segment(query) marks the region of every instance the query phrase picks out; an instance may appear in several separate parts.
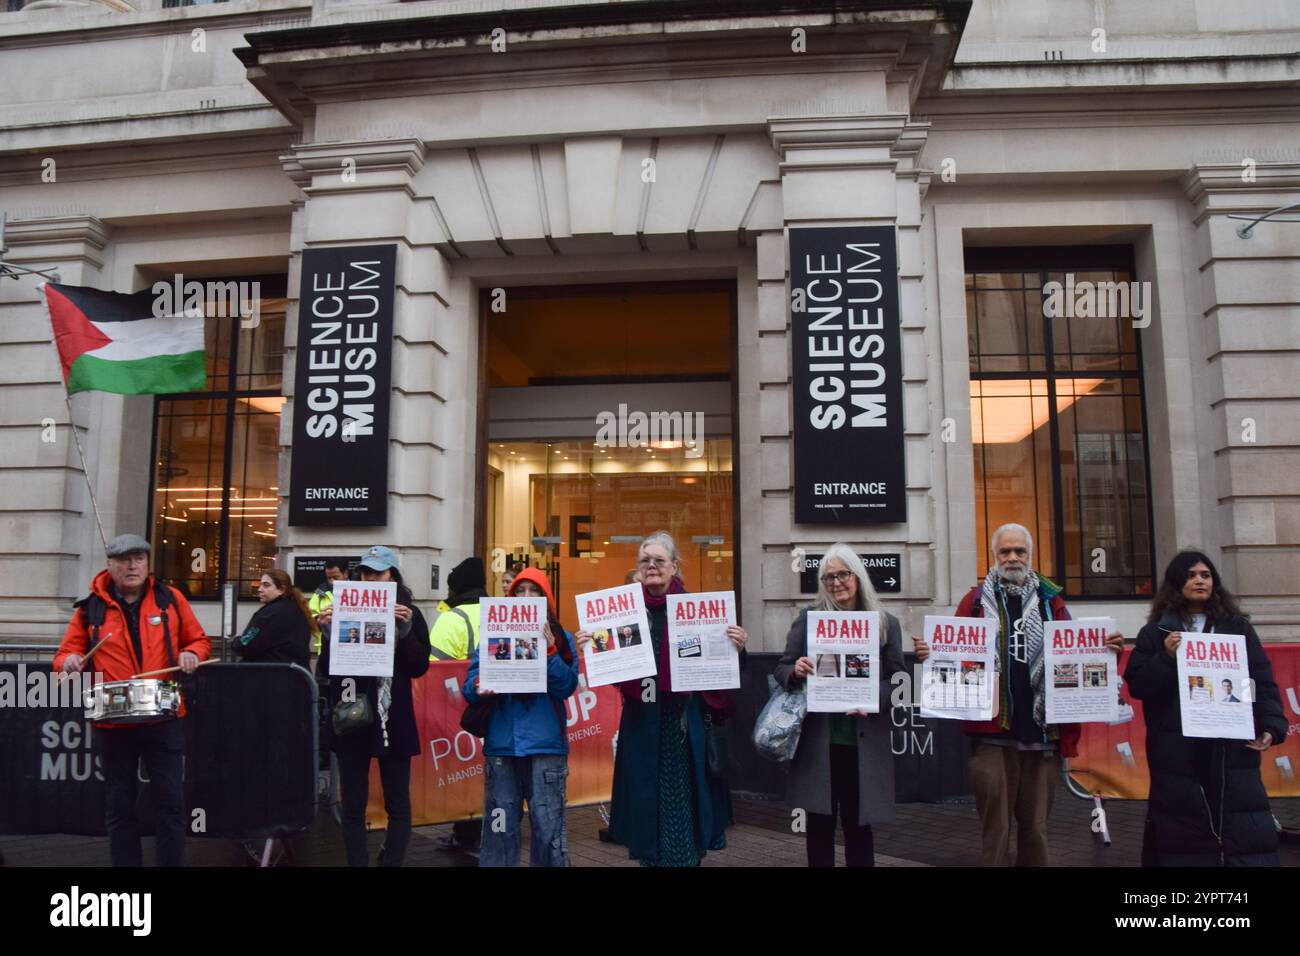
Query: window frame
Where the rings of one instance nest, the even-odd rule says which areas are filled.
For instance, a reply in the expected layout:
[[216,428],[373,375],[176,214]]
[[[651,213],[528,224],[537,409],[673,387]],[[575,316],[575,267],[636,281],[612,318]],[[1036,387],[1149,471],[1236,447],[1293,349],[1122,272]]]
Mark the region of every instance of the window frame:
[[[1070,591],[1066,560],[1064,484],[1062,474],[1060,426],[1056,400],[1056,379],[1078,377],[1076,368],[1057,369],[1053,322],[1041,315],[1044,352],[1044,369],[989,372],[969,370],[970,381],[1001,380],[1044,381],[1047,391],[1048,433],[1051,452],[1052,516],[1055,531],[1052,543],[1053,579],[1065,589],[1061,595],[1071,601],[1110,602],[1124,601],[1149,602],[1152,594],[1084,594]],[[1067,246],[965,247],[963,276],[994,273],[1038,273],[1040,289],[1049,281],[1048,273],[1105,270],[1126,272],[1133,282],[1141,281],[1137,272],[1133,247],[1117,245]],[[1143,466],[1145,486],[1150,585],[1154,594],[1157,570],[1149,425],[1142,328],[1133,327],[1136,368],[1105,370],[1104,378],[1136,381],[1143,442]],[[1134,561],[1134,584],[1141,582],[1141,570]],[[1080,551],[1080,568],[1087,567],[1086,549]],[[1136,530],[1131,506],[1128,510],[1130,532]],[[967,316],[968,323],[975,319],[978,344],[978,317]],[[1040,542],[1035,542],[1035,551],[1041,554]]]
[[[158,449],[160,425],[164,403],[178,401],[208,401],[224,403],[224,424],[222,481],[216,592],[210,596],[186,596],[190,602],[220,602],[226,585],[231,579],[228,574],[229,559],[233,549],[230,540],[230,493],[233,465],[237,401],[242,398],[283,397],[284,369],[281,370],[281,385],[277,388],[238,388],[238,381],[241,376],[239,364],[241,338],[246,330],[236,317],[214,319],[231,323],[227,371],[223,388],[194,392],[165,393],[153,395],[149,489],[149,518],[146,529],[146,538],[152,546],[157,523]],[[283,274],[264,274],[211,277],[190,276],[186,278],[204,282],[258,282],[263,299],[287,299],[288,277]],[[159,552],[154,548],[150,571],[158,576]],[[209,414],[209,421],[217,414]]]

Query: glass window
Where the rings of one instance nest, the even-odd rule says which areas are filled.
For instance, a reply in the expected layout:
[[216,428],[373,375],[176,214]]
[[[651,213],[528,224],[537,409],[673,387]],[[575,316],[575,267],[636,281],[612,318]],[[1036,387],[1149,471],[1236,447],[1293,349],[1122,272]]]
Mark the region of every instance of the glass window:
[[[1131,319],[1122,318],[1131,272],[1126,268],[1098,268],[1090,263],[1073,272],[1054,262],[1038,271],[1026,272],[1023,260],[1036,250],[1007,250],[1008,268],[998,268],[985,253],[966,276],[977,516],[981,576],[988,572],[988,535],[1005,522],[1026,525],[1035,537],[1035,567],[1065,586],[1068,596],[1149,596],[1154,581],[1139,349]],[[1085,315],[1044,315],[1045,285],[1068,282],[1098,291],[1094,303],[1109,295],[1119,296]],[[1095,250],[1087,250],[1080,259],[1096,259]],[[1045,258],[1062,259],[1059,248]]]
[[233,580],[245,595],[253,593],[262,573],[274,564],[278,500],[277,469],[286,301],[283,277],[261,277],[264,293],[268,288],[280,296],[259,298],[259,320],[245,329],[237,319],[221,316],[219,307],[210,306],[206,334],[208,369],[207,391],[159,397],[155,405],[154,504],[153,538],[155,573],[195,599],[217,599],[225,582]]
[[[639,540],[654,531],[666,530],[675,538],[681,558],[679,572],[689,592],[733,590],[734,542],[731,440],[706,438],[702,452],[668,442],[640,448],[600,448],[590,441],[489,443],[488,567],[494,554],[503,555],[506,564],[520,563],[544,570],[552,585],[564,627],[577,630],[574,595],[624,584],[628,573],[635,570]],[[500,574],[489,575],[489,593],[500,594]]]

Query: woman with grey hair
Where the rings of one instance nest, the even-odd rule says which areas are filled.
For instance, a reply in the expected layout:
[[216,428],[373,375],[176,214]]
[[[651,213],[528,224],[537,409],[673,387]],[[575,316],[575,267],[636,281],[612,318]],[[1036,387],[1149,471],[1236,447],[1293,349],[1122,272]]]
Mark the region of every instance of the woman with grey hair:
[[879,714],[852,711],[844,715],[807,713],[801,735],[789,771],[786,800],[792,808],[805,810],[807,858],[809,867],[833,867],[835,818],[838,812],[844,831],[846,862],[849,867],[874,866],[873,825],[894,820],[894,779],[888,699],[892,675],[905,669],[900,622],[884,609],[859,557],[847,544],[837,543],[828,548],[819,568],[820,583],[815,603],[801,610],[788,633],[785,652],[774,669],[774,678],[790,691],[796,689],[816,668],[807,650],[807,616],[810,611],[877,611],[881,617],[882,642]]
[[[708,766],[706,722],[721,720],[735,709],[729,691],[678,692],[672,687],[667,632],[667,595],[686,591],[678,572],[680,560],[673,537],[662,530],[644,539],[639,548],[638,563],[658,676],[616,684],[624,697],[616,753],[610,817],[610,836],[645,866],[697,866],[709,849],[722,849],[724,828],[729,822],[729,803],[715,778],[720,769]],[[729,640],[743,653],[748,634],[740,626],[728,627]],[[579,630],[575,637],[581,649],[594,638],[591,633]]]

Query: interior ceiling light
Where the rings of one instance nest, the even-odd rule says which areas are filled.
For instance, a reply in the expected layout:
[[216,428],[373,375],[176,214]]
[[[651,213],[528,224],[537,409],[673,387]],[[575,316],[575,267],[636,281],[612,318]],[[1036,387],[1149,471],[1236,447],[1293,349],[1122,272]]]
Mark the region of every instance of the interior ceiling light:
[[[1043,379],[987,379],[970,381],[972,441],[977,444],[1014,444],[1022,441],[1049,422],[1047,384]],[[1099,378],[1082,379],[1057,379],[1056,411],[1060,413],[1101,385],[1106,380]]]

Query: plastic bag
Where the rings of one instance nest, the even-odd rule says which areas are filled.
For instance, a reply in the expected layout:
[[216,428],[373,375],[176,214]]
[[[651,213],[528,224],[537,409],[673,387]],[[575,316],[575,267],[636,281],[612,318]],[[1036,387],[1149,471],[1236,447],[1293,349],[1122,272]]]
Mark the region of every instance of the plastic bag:
[[753,735],[754,746],[761,756],[782,763],[792,760],[797,748],[806,711],[806,693],[802,688],[796,691],[788,691],[779,685],[775,678],[769,675],[768,680],[771,696],[757,718]]

